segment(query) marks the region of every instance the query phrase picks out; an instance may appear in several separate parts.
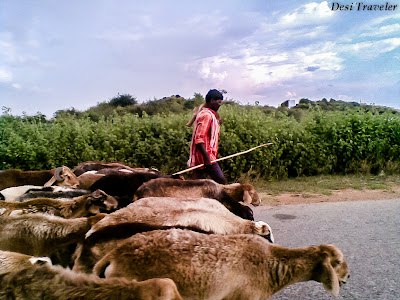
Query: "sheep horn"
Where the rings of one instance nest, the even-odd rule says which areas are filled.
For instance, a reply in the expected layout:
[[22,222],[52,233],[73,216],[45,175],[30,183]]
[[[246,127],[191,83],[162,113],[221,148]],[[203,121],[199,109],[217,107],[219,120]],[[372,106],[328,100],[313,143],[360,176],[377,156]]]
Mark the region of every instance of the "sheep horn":
[[55,170],[54,175],[54,176],[56,180],[61,182],[65,180],[65,178],[61,177],[61,175],[64,171],[64,166],[60,167],[59,167]]

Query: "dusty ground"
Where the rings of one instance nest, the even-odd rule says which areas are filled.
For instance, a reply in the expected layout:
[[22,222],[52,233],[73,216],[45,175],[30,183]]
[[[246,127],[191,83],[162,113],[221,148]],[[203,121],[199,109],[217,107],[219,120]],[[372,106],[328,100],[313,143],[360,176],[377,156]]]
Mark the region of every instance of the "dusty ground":
[[331,191],[331,195],[327,195],[307,193],[296,194],[292,193],[288,194],[270,195],[266,193],[259,193],[259,195],[262,200],[262,205],[288,205],[293,204],[312,203],[329,202],[350,201],[373,200],[392,199],[396,198],[400,198],[400,186],[391,187],[391,191],[381,190],[361,190],[349,189],[337,190]]

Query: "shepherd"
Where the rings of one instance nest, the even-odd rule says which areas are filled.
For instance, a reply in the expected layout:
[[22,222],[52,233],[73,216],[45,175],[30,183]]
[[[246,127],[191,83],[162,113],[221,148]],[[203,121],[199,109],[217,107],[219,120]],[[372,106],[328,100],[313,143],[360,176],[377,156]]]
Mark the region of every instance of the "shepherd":
[[[196,115],[196,111],[195,110],[193,118],[195,118],[191,144],[190,149],[190,154],[188,162],[188,166],[191,167],[204,164],[205,165],[194,170],[190,179],[206,178],[208,176],[215,181],[221,184],[226,184],[227,182],[225,177],[219,165],[215,160],[217,159],[220,128],[222,121],[218,113],[218,109],[222,106],[223,95],[220,91],[213,89],[206,94],[205,103],[200,106]],[[191,126],[193,122],[193,120],[186,125]]]

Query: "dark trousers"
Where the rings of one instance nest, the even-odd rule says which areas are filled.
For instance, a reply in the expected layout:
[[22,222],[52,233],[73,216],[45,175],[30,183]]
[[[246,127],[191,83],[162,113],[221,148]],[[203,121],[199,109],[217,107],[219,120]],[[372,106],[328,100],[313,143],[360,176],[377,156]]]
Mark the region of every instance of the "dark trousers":
[[199,169],[194,170],[191,179],[200,179],[205,178],[208,176],[212,179],[218,183],[222,184],[226,184],[227,183],[224,175],[218,163],[215,163],[210,166],[206,166],[205,168]]

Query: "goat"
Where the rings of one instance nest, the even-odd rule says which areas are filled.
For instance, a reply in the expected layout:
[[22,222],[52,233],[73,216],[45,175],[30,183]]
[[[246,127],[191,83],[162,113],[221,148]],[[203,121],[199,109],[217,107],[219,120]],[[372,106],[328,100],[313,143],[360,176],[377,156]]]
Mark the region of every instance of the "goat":
[[125,164],[121,162],[107,162],[91,161],[87,161],[80,164],[73,169],[73,171],[76,176],[79,176],[88,171],[97,171],[107,169],[111,169],[118,170],[123,169],[133,171],[142,171],[147,172],[158,173],[157,169],[151,168],[143,168],[135,167]]
[[39,212],[59,216],[65,218],[73,218],[86,217],[97,214],[101,212],[109,212],[116,209],[118,204],[117,200],[113,197],[108,195],[101,190],[97,190],[91,194],[85,195],[71,199],[61,199],[39,198],[22,202],[0,202],[0,213],[2,216],[6,216],[18,214],[35,213]]
[[62,186],[48,186],[46,187],[42,186],[24,185],[22,186],[10,187],[2,190],[0,193],[0,200],[4,200],[7,202],[22,202],[33,199],[38,198],[71,198],[84,195],[90,194],[90,190],[86,190]]
[[259,205],[261,202],[257,192],[251,184],[241,184],[237,183],[226,185],[221,184],[209,179],[185,180],[177,180],[169,178],[159,178],[150,180],[139,187],[134,196],[134,200],[146,197],[180,197],[184,198],[189,197],[203,197],[216,199],[225,205],[230,211],[239,216],[250,220],[254,220],[252,211],[249,207],[239,204],[238,202],[242,201],[247,204]]
[[58,185],[69,186],[73,187],[78,185],[78,181],[77,178],[68,167],[63,166],[55,169],[50,170],[32,171],[25,171],[17,169],[10,169],[0,172],[0,190],[2,190],[9,187],[25,185],[35,185],[40,186],[47,185],[51,185],[55,183]]
[[349,272],[347,264],[341,251],[333,245],[322,245],[295,249],[291,249],[269,243],[260,237],[253,235],[208,235],[187,230],[172,229],[168,230],[158,230],[134,235],[103,257],[94,267],[94,273],[100,276],[108,278],[118,276],[122,276],[129,279],[143,280],[154,277],[167,277],[172,279],[177,285],[179,291],[184,299],[267,299],[280,290],[289,285],[298,282],[313,280],[321,282],[327,291],[336,297],[339,293],[339,286],[346,282],[349,277]]
[[233,234],[243,233],[250,234],[259,234],[273,243],[274,239],[271,228],[267,223],[261,221],[257,222],[243,219],[233,214],[215,199],[201,198],[191,198],[185,199],[179,198],[157,197],[143,198],[106,216],[92,227],[86,234],[86,239],[78,246],[74,255],[75,260],[73,269],[85,272],[91,272],[94,265],[105,253],[112,249],[124,239],[129,237],[136,233],[158,229],[181,228],[186,228],[204,233]]
[[104,214],[99,214],[95,216],[71,219],[67,219],[46,214],[37,213],[11,217],[0,217],[0,250],[18,252],[35,256],[47,256],[53,259],[52,254],[56,255],[58,248],[62,250],[67,246],[83,240],[87,231],[97,222],[106,215]]
[[26,268],[31,266],[35,264],[41,265],[47,263],[51,265],[52,263],[49,257],[36,257],[20,253],[7,251],[0,251],[0,274],[2,274]]
[[[129,173],[119,172],[119,174],[113,173],[114,174],[109,174],[97,180],[90,188],[91,192],[98,189],[102,190],[108,194],[116,197],[119,202],[119,207],[125,207],[133,201],[133,196],[136,191],[143,183],[152,179],[158,178],[162,177],[162,175],[149,172],[137,172]],[[163,177],[169,177],[173,175],[168,175]]]
[[133,299],[144,300],[182,300],[175,284],[171,279],[165,278],[155,278],[139,282],[122,278],[118,278],[102,279],[92,275],[77,273],[59,266],[44,265],[42,266],[31,266],[24,269],[0,275],[0,298],[21,300],[30,299],[48,299],[61,300],[68,299],[73,300],[84,299],[99,300],[108,299],[129,300]]

